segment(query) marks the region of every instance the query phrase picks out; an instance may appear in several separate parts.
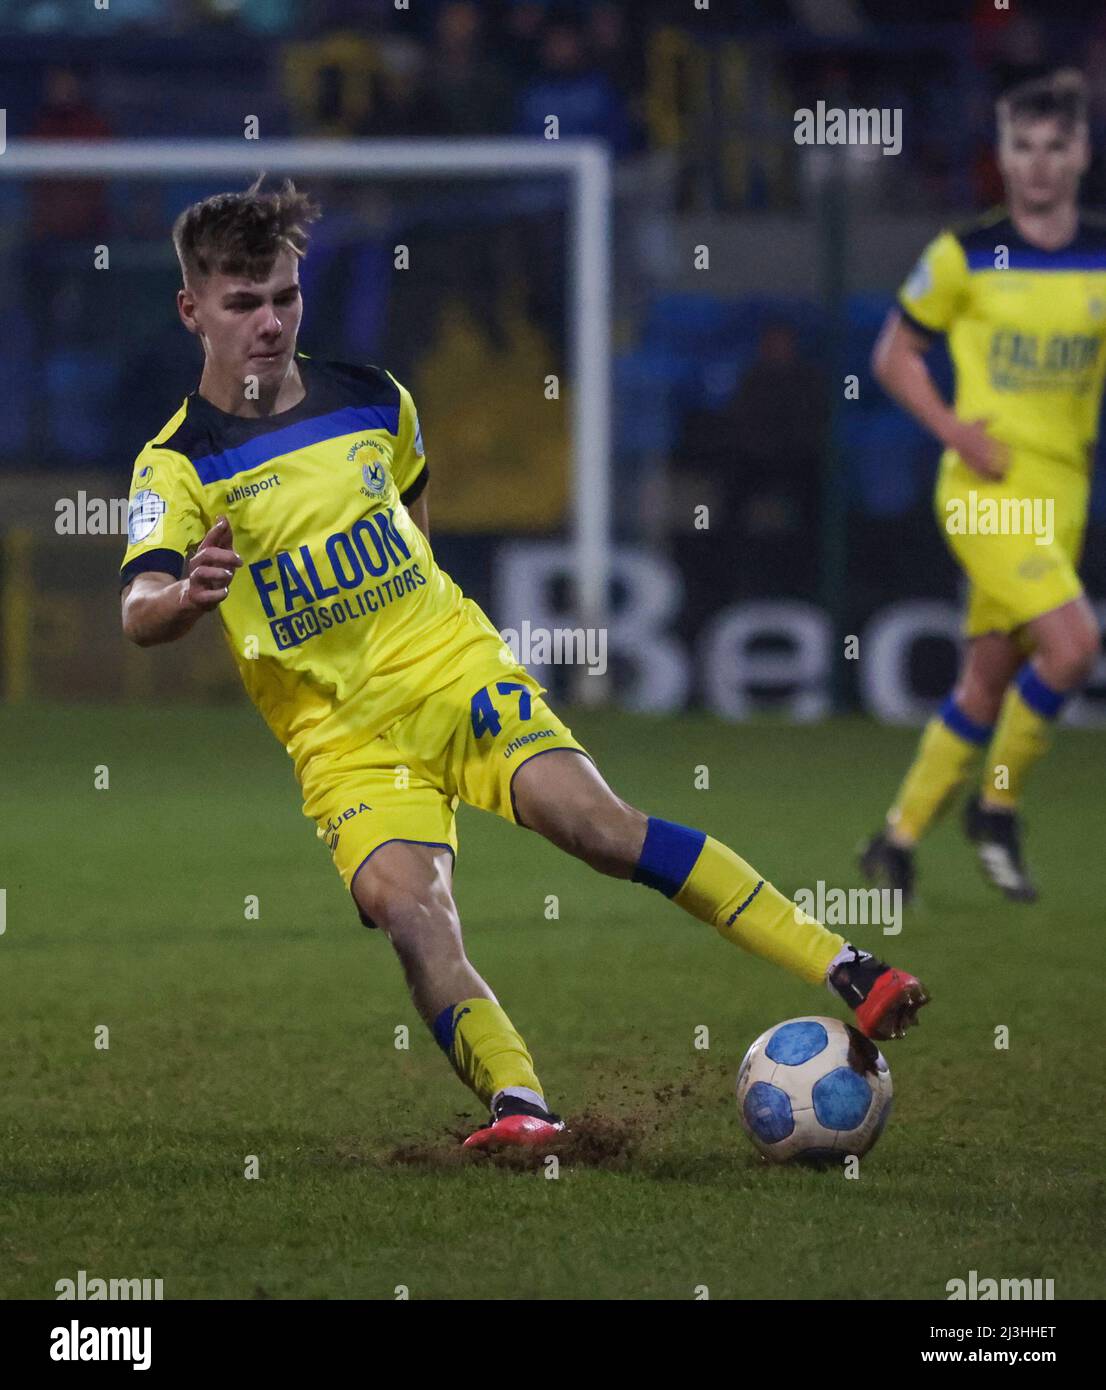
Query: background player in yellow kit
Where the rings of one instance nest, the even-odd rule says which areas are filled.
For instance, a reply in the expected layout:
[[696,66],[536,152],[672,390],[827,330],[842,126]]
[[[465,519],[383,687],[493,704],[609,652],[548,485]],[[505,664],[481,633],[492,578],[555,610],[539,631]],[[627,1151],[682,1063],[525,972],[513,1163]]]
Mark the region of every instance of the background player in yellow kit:
[[851,946],[798,909],[727,846],[701,832],[647,815],[617,798],[485,616],[435,563],[428,539],[428,471],[414,404],[406,390],[382,369],[316,361],[295,351],[301,315],[298,267],[317,208],[293,187],[262,194],[259,182],[243,193],[221,195],[187,209],[173,230],[184,282],[177,302],[182,322],[202,343],[206,359],[199,385],[135,462],[128,543],[121,574],[123,630],[141,646],[177,639],[216,608],[250,697],[294,760],[307,815],[314,820],[367,925],[381,927],[400,957],[417,1008],[461,1077],[491,1110],[491,1121],[468,1144],[539,1143],[559,1129],[522,1038],[466,955],[451,885],[459,798],[531,829],[604,873],[652,886],[730,940],[839,995],[870,1037],[901,1036],[927,998],[918,980]]
[[[1079,211],[1076,197],[1090,158],[1085,90],[1079,74],[1062,72],[1016,87],[998,102],[998,157],[1009,204],[963,230],[944,233],[929,246],[904,286],[874,351],[874,371],[885,388],[945,445],[936,494],[937,520],[969,581],[965,652],[956,686],[923,734],[918,753],[881,830],[861,853],[861,868],[910,894],[914,880],[913,848],[982,761],[980,791],[968,801],[964,823],[987,879],[1014,900],[1033,901],[1038,894],[1023,862],[1017,813],[1027,773],[1047,747],[1050,731],[1068,696],[1085,681],[1097,660],[1101,636],[1078,575],[1106,359],[1106,224]],[[957,377],[952,408],[939,395],[923,359],[939,333],[946,334]]]

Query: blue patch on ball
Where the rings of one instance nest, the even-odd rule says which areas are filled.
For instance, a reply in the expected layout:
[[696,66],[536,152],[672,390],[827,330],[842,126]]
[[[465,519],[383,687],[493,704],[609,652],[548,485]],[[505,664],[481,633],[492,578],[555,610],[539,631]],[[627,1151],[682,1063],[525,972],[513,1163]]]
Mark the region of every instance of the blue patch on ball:
[[808,1061],[824,1050],[828,1041],[827,1031],[823,1025],[814,1021],[798,1021],[787,1023],[778,1028],[771,1038],[765,1050],[765,1055],[771,1060],[779,1064],[796,1066]]
[[818,1080],[811,1089],[815,1114],[819,1122],[827,1129],[848,1131],[856,1128],[863,1120],[872,1102],[872,1092],[867,1080],[849,1067],[843,1066],[835,1069]]
[[743,1109],[745,1120],[754,1134],[765,1143],[776,1143],[788,1137],[794,1131],[794,1121],[790,1100],[784,1091],[768,1083],[758,1081],[751,1086],[745,1097]]

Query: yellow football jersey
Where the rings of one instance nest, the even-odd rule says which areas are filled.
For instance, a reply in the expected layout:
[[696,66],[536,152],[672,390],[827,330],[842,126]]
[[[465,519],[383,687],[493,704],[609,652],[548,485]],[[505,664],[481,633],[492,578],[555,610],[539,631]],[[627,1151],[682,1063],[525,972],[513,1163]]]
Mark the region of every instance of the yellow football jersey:
[[1062,249],[1045,251],[1022,239],[1003,208],[959,231],[946,231],[929,245],[900,292],[899,305],[907,321],[925,333],[945,333],[956,374],[955,410],[962,419],[990,418],[993,436],[1009,444],[1087,471],[1091,470],[1106,363],[1106,224],[1083,214],[1076,237]]
[[120,574],[123,586],[144,570],[182,577],[186,558],[221,514],[228,517],[242,563],[218,612],[246,689],[272,730],[295,760],[297,776],[315,753],[346,750],[377,735],[455,678],[497,660],[514,667],[513,657],[488,618],[436,564],[429,544],[406,510],[424,488],[428,473],[416,411],[409,392],[384,370],[320,361],[296,354],[306,396],[289,410],[255,420],[225,413],[194,391],[136,460],[130,497],[128,546]]

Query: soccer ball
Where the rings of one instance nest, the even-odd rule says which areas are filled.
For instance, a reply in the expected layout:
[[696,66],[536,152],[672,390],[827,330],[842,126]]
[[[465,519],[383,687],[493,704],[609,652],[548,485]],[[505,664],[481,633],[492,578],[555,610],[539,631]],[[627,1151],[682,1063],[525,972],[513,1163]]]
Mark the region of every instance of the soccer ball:
[[796,1161],[820,1165],[843,1162],[848,1155],[862,1156],[874,1146],[886,1123],[892,1107],[892,1082],[889,1067],[877,1047],[857,1030],[833,1018],[812,1016],[788,1020],[768,1029],[755,1040],[744,1057],[737,1077],[736,1094],[743,1128],[757,1149],[768,1159],[779,1164]]

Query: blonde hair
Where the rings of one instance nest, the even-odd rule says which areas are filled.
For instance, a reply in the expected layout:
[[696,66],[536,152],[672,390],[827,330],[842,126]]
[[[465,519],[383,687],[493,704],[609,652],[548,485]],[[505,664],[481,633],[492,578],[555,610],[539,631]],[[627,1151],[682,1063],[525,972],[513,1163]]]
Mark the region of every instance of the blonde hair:
[[302,259],[306,252],[309,235],[306,227],[322,214],[318,204],[287,180],[278,191],[260,192],[265,175],[261,173],[250,187],[244,191],[218,194],[192,205],[180,214],[173,225],[172,238],[186,286],[212,274],[243,275],[258,282],[267,278],[278,253],[286,248]]

